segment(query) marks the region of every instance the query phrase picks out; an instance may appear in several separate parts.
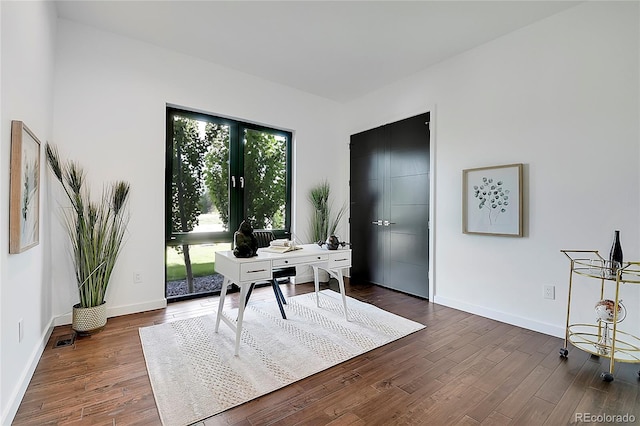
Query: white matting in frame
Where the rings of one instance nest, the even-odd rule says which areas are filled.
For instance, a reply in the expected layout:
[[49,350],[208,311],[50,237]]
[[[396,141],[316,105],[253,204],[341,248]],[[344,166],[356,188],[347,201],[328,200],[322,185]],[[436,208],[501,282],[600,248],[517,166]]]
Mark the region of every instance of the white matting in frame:
[[523,164],[522,163],[463,170],[463,232],[467,234],[478,234],[523,237],[522,185]]

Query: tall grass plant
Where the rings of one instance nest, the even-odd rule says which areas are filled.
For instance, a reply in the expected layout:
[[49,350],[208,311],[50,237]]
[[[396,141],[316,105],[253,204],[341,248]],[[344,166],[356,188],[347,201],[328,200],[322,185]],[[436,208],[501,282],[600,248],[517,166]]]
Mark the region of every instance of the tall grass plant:
[[99,201],[95,202],[91,200],[89,189],[85,185],[85,172],[79,164],[73,161],[61,162],[57,147],[47,144],[46,149],[47,162],[56,179],[60,182],[71,204],[71,209],[64,209],[64,220],[71,245],[71,253],[74,266],[80,302],[79,306],[83,308],[99,306],[105,302],[105,296],[110,280],[112,271],[121,251],[129,220],[128,205],[130,186],[126,181],[117,181],[106,186]]

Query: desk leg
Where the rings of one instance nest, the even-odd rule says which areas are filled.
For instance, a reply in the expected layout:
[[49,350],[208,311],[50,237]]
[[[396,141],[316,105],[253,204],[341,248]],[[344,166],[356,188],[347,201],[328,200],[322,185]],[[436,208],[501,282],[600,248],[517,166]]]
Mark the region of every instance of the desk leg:
[[222,312],[224,304],[224,300],[226,295],[228,285],[230,284],[230,280],[226,277],[224,277],[220,295],[218,312],[217,313],[215,328],[215,332],[217,333],[219,329],[220,319],[221,321]]
[[311,266],[313,270],[314,276],[315,293],[316,297],[317,307],[320,307],[319,300],[319,281],[318,266],[312,265]]
[[345,290],[343,278],[342,274],[342,270],[337,270],[335,271],[330,271],[335,277],[338,281],[341,294],[342,298],[345,316],[345,320],[349,321],[348,317],[347,306]]
[[[345,317],[346,320],[349,321],[348,316],[345,288],[344,286],[344,282],[341,269],[335,270],[325,269],[329,274],[337,279],[339,286],[340,291],[342,298]],[[311,266],[314,268],[314,274],[316,287],[316,291],[317,305],[319,308],[318,288],[317,269],[319,268]]]
[[240,286],[240,296],[238,306],[238,315],[236,327],[235,356],[238,356],[239,350],[240,339],[241,335],[243,318],[245,308],[245,304],[246,296],[250,287],[251,287],[251,283],[242,283]]

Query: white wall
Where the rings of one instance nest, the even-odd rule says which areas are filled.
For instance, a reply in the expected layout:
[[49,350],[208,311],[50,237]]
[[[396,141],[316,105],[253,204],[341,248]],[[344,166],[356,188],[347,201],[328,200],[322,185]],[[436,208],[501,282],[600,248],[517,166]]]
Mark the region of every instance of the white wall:
[[[2,18],[2,5],[0,1],[0,136],[4,133],[5,128],[2,113],[2,97],[3,93],[2,86],[2,40],[3,40],[1,28]],[[3,401],[2,362],[0,359],[0,421],[3,421],[5,417],[5,410]],[[4,274],[6,258],[0,257],[0,322],[2,318],[2,294],[1,287],[4,280]],[[5,155],[3,154],[4,146],[0,137],[0,170],[4,171],[4,162]],[[6,209],[0,207],[0,226],[7,223],[5,221]],[[2,335],[0,332],[0,353],[2,353],[3,346]],[[1,187],[0,189],[0,197],[3,193]],[[3,176],[7,176],[4,172]]]
[[[625,260],[640,259],[639,197],[639,45],[638,4],[634,2],[587,2],[455,57],[410,78],[381,89],[348,105],[349,134],[425,111],[429,105],[436,105],[435,212],[435,292],[432,301],[556,335],[564,335],[569,263],[560,249],[598,249],[607,257],[615,228],[621,230]],[[525,238],[466,235],[461,232],[462,169],[512,163],[525,163]],[[587,321],[593,321],[592,307],[598,299],[597,291],[577,295]],[[627,306],[634,307],[635,316],[624,324],[640,332],[637,319],[640,297],[636,288],[626,294]],[[556,285],[556,300],[543,300],[542,291],[544,284]]]
[[[0,168],[2,175],[0,190],[0,301],[0,379],[0,403],[1,423],[6,424],[13,418],[51,329],[52,313],[51,309],[52,289],[48,278],[49,274],[47,203],[45,179],[41,178],[40,244],[20,254],[8,255],[9,167],[11,131],[11,120],[22,120],[43,143],[52,136],[52,106],[56,17],[54,4],[46,2],[1,2],[1,47]],[[18,343],[18,322],[22,318],[24,325],[24,338]]]
[[[2,105],[2,97],[3,93],[2,86],[2,40],[3,40],[1,28],[2,18],[2,5],[0,1],[0,135],[4,133],[5,128],[2,113],[3,110]],[[0,359],[0,421],[5,420],[5,405],[3,402],[3,383],[2,362]],[[0,325],[1,327],[2,311],[2,294],[1,287],[4,280],[5,272],[4,274],[6,258],[0,257]],[[4,159],[6,155],[3,154],[4,149],[4,145],[0,136],[0,170],[4,171]],[[5,220],[6,210],[5,208],[0,208],[0,226],[6,224]],[[2,353],[3,345],[1,331],[0,334],[0,354]],[[2,187],[0,189],[0,197],[3,193]],[[3,176],[8,176],[4,172]]]
[[[143,43],[60,19],[56,68],[53,142],[59,146],[62,157],[76,159],[87,169],[89,182],[94,183],[97,194],[103,182],[118,179],[128,180],[132,187],[130,232],[121,258],[114,271],[107,297],[108,312],[111,316],[164,306],[164,195],[165,173],[165,107],[167,103],[268,125],[294,131],[295,182],[294,195],[294,232],[305,236],[309,207],[305,196],[309,188],[327,176],[340,200],[345,200],[346,169],[335,173],[328,167],[335,158],[348,154],[347,144],[340,145],[342,135],[340,106],[336,103]],[[60,227],[54,223],[53,260],[54,315],[62,315],[58,322],[68,322],[68,312],[76,300],[69,262],[63,247]],[[133,271],[140,271],[144,280],[139,284],[133,284]]]

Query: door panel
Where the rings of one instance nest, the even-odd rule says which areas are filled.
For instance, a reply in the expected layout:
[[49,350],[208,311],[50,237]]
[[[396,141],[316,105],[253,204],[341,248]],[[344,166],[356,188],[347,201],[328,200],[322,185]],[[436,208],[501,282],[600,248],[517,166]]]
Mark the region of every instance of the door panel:
[[390,221],[396,224],[390,225],[392,233],[397,233],[414,234],[418,235],[422,238],[428,239],[428,232],[427,223],[425,223],[425,218],[428,218],[429,210],[429,204],[425,205],[399,205],[394,207],[391,212]]
[[429,160],[430,150],[429,143],[428,114],[411,118],[389,125],[389,169],[391,186],[389,194],[390,216],[397,218],[394,225],[390,225],[390,253],[405,253],[402,257],[391,254],[388,269],[388,285],[401,291],[423,297],[428,297],[428,277],[429,241],[428,225],[429,219]]
[[380,283],[384,283],[383,270],[380,256],[384,249],[382,240],[377,228],[373,223],[382,217],[382,186],[381,179],[384,156],[381,145],[383,128],[379,128],[365,133],[353,135],[351,139],[353,147],[350,152],[351,175],[350,188],[350,210],[352,215],[350,226],[350,238],[352,247],[358,255],[352,258],[352,277],[359,280]]
[[390,191],[390,202],[392,206],[401,205],[429,205],[429,174],[422,174],[420,175],[414,175],[399,177],[395,177],[390,179],[391,186]]
[[[428,267],[399,262],[391,262],[390,268],[391,268],[393,272],[390,276],[390,280],[385,286],[405,293],[427,298],[428,296]],[[427,285],[427,290],[425,293],[425,282]]]
[[413,234],[405,234],[393,232],[390,232],[390,261],[392,262],[405,263],[420,266],[424,266],[428,265],[428,242],[422,236]]
[[[357,134],[351,136],[351,214],[350,225],[353,254],[352,279],[371,282],[423,297],[428,297],[429,221],[429,155],[429,130],[426,124],[430,118],[428,113]],[[371,222],[387,221],[389,225],[378,225]]]
[[[416,155],[416,151],[411,151],[405,146],[400,146],[398,147],[394,145],[390,152],[391,167],[390,172],[392,178],[400,176],[405,176],[423,174],[427,174],[429,171],[429,156],[419,150],[418,152],[422,155]],[[402,150],[402,152],[397,152],[397,150]],[[410,137],[407,134],[406,137]]]

